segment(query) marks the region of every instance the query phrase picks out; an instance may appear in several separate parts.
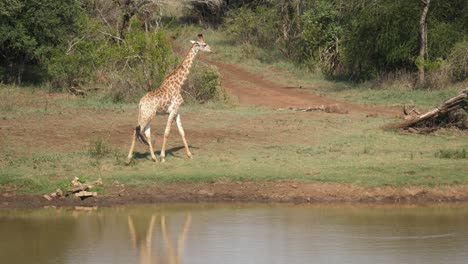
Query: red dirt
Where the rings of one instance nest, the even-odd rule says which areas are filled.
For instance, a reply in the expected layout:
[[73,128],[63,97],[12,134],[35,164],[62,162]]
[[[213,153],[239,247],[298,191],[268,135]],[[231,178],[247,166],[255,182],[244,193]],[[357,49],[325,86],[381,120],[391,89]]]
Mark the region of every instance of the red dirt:
[[210,64],[217,66],[222,76],[222,82],[221,86],[237,97],[238,97],[241,103],[258,106],[263,106],[279,108],[285,108],[289,107],[300,108],[304,108],[316,106],[323,106],[338,105],[342,111],[351,112],[361,112],[372,115],[398,116],[399,112],[397,109],[393,108],[378,106],[374,106],[352,103],[338,100],[331,98],[315,95],[299,89],[292,89],[283,85],[263,79],[234,64],[211,60],[205,56],[201,58]]

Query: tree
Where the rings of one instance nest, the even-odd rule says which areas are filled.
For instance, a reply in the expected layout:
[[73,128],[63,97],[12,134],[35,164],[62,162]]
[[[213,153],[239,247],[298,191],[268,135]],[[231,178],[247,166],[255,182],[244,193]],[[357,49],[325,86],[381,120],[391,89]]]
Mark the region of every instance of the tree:
[[2,1],[0,7],[0,59],[0,67],[5,72],[4,81],[20,83],[21,85],[26,66],[42,66],[54,49],[62,45],[66,45],[68,37],[78,33],[82,28],[83,23],[86,17],[78,1],[74,0],[14,0],[6,4]]
[[427,14],[429,10],[430,0],[420,0],[420,3],[422,11],[419,23],[419,53],[418,58],[416,62],[416,66],[418,67],[418,83],[419,85],[423,85],[425,80],[425,69],[424,71],[425,63],[425,58],[427,43],[427,31],[426,20]]
[[302,51],[302,59],[309,64],[309,67],[319,62],[322,70],[325,74],[333,74],[336,70],[339,64],[339,49],[338,44],[343,35],[343,29],[339,22],[339,13],[335,4],[325,0],[319,0],[314,2],[314,5],[301,16],[301,21],[303,29],[300,35],[300,47]]
[[146,17],[145,22],[145,26],[147,30],[148,26],[147,20],[150,13],[156,9],[166,1],[162,0],[114,0],[119,8],[121,13],[120,15],[121,19],[119,23],[119,37],[124,40],[125,36],[125,33],[128,28],[130,21],[132,17],[138,14]]

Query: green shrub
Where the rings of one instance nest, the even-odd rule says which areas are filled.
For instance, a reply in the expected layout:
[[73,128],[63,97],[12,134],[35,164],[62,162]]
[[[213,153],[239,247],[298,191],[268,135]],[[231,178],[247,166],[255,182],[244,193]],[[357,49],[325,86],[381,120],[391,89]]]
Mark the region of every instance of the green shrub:
[[300,62],[305,64],[313,71],[318,62],[324,74],[333,74],[336,70],[339,64],[339,55],[338,44],[343,32],[343,28],[338,22],[338,10],[332,2],[321,0],[312,5],[300,18],[303,29],[299,36],[298,47],[301,51],[298,59]]
[[463,81],[468,79],[468,39],[457,43],[452,50],[451,54],[449,56],[448,61],[449,75],[453,81]]
[[[173,54],[171,44],[164,30],[160,29],[155,32],[144,32],[141,21],[134,17],[131,21],[130,29],[126,34],[124,40],[116,41],[108,36],[101,34],[92,34],[88,37],[77,41],[73,47],[56,50],[48,63],[48,70],[50,77],[50,82],[55,89],[62,88],[68,89],[72,86],[93,86],[102,92],[102,98],[116,103],[129,101],[149,90],[157,88],[169,70],[173,69],[177,59]],[[95,23],[90,30],[95,33],[105,30],[103,26]]]
[[81,7],[80,1],[60,0],[37,0],[33,1],[17,0],[12,1],[0,1],[0,67],[4,69],[3,81],[21,84],[23,79],[26,75],[32,74],[32,78],[40,77],[47,67],[46,63],[53,53],[69,44],[68,42],[76,36],[81,36],[86,24],[87,16]]
[[97,137],[99,138],[92,139],[89,144],[88,149],[88,153],[90,157],[94,158],[99,159],[111,153],[111,148],[108,142],[108,141],[101,137]]
[[246,5],[239,8],[233,9],[229,11],[225,19],[224,24],[226,30],[229,36],[230,36],[238,43],[251,43],[264,48],[273,47],[277,38],[278,34],[276,26],[278,19],[278,17],[274,9],[263,5],[256,6]]
[[184,99],[188,102],[198,102],[215,101],[219,100],[223,101],[227,100],[227,95],[224,90],[220,87],[221,77],[219,72],[215,66],[208,65],[201,62],[196,62],[193,67],[189,76],[186,82],[183,87],[183,95]]
[[65,48],[54,50],[53,54],[47,64],[48,69],[48,73],[50,77],[50,82],[53,88],[67,88],[74,86],[90,81],[93,72],[99,65],[97,46],[95,42],[86,40],[82,40],[75,45],[73,49],[67,51]]
[[440,150],[437,152],[436,152],[434,156],[438,158],[445,159],[466,159],[468,158],[468,154],[466,150],[464,148],[460,150]]

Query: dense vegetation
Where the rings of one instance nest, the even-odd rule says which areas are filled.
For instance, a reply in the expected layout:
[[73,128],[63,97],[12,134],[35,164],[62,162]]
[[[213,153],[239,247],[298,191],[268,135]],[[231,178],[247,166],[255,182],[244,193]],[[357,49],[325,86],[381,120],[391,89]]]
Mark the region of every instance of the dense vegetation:
[[[225,20],[225,28],[238,43],[268,48],[273,51],[272,57],[285,57],[312,69],[319,68],[330,77],[346,77],[358,80],[375,78],[388,73],[403,72],[416,72],[419,46],[419,21],[421,14],[420,0],[374,0],[370,1],[326,0],[282,0],[278,1],[260,0],[240,5],[236,8],[230,9]],[[467,59],[468,41],[468,2],[464,0],[443,1],[431,0],[426,24],[428,39],[424,65],[425,69],[435,72],[443,70],[448,77],[447,81],[461,81],[468,77]]]
[[[124,0],[111,1],[99,0],[1,0],[0,8],[0,81],[4,83],[46,83],[54,89],[65,89],[76,86],[90,86],[103,92],[106,98],[117,102],[157,86],[164,76],[178,62],[173,53],[168,32],[187,22],[221,30],[231,37],[230,41],[242,47],[242,51],[267,63],[282,60],[294,61],[298,67],[307,67],[312,71],[321,70],[327,77],[354,80],[382,79],[391,76],[403,77],[415,80],[416,69],[422,64],[428,73],[424,86],[440,87],[452,82],[460,82],[468,79],[468,2],[464,0],[409,0],[242,0],[233,1],[211,0],[202,1]],[[425,26],[428,38],[424,58],[417,58],[420,47],[419,24],[422,10],[421,3],[430,3]],[[168,19],[166,9],[172,5],[184,6],[185,15],[175,19]],[[205,78],[212,85],[220,77],[215,69],[208,68],[209,74],[198,76],[194,79]],[[202,101],[211,96],[204,95]]]
[[[2,0],[0,4],[0,55],[2,59],[0,65],[0,82],[22,84],[47,84],[51,89],[60,90],[86,86],[86,90],[98,90],[104,99],[114,102],[119,102],[139,96],[147,90],[154,89],[168,72],[174,68],[178,61],[173,52],[173,48],[167,30],[159,24],[162,17],[160,8],[163,1],[151,0],[110,1],[102,0],[17,0],[7,3]],[[190,94],[188,99],[206,100],[217,95],[216,91],[209,93],[217,83],[220,74],[214,69],[200,65],[195,70],[189,84],[207,82],[206,87],[200,87],[195,94]],[[198,69],[204,67],[204,75]]]

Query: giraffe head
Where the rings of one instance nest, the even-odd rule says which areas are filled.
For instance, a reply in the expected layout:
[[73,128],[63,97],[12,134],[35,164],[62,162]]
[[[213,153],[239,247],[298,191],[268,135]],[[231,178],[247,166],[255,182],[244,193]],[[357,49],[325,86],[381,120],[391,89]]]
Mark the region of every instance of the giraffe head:
[[199,50],[207,52],[211,52],[211,47],[204,41],[203,36],[202,34],[198,34],[198,37],[197,41],[192,41],[194,40],[190,41],[195,45],[199,47]]

